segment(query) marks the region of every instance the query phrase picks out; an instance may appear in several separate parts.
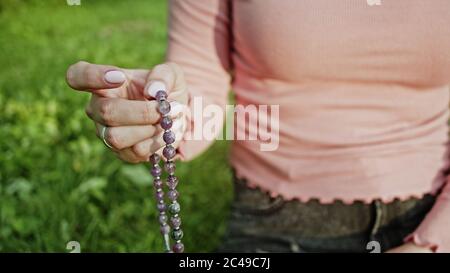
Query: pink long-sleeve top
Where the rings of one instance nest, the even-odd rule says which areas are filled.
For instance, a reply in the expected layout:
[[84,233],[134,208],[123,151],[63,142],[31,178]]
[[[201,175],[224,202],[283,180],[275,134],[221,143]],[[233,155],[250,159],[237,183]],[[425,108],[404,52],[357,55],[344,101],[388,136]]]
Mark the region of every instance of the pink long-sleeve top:
[[[433,247],[438,251],[450,252],[450,186],[446,172],[449,168],[448,153],[448,136],[450,65],[450,0],[381,0],[379,6],[375,0],[172,0],[170,4],[169,41],[167,59],[179,64],[184,70],[191,98],[201,97],[204,105],[214,104],[225,107],[230,86],[235,94],[235,103],[242,105],[279,105],[279,147],[273,151],[261,151],[260,141],[233,141],[231,163],[239,177],[246,178],[251,186],[257,186],[275,196],[306,201],[316,197],[324,203],[340,200],[350,203],[358,199],[367,202],[378,199],[388,202],[396,198],[403,200],[413,197],[420,197],[427,193],[438,194],[437,202],[416,231],[408,237],[420,245]],[[212,141],[189,140],[182,143],[179,149],[184,158],[192,158],[207,148]],[[199,125],[192,119],[189,130],[193,130]],[[236,130],[246,130],[241,125]]]

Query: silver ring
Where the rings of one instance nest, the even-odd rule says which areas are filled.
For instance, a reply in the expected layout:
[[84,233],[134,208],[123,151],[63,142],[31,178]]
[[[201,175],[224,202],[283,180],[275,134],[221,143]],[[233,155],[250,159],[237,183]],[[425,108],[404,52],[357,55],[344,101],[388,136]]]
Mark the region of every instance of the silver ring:
[[108,148],[113,149],[112,145],[111,145],[107,142],[106,137],[105,139],[107,127],[105,126],[103,126],[101,134],[101,137],[103,142]]

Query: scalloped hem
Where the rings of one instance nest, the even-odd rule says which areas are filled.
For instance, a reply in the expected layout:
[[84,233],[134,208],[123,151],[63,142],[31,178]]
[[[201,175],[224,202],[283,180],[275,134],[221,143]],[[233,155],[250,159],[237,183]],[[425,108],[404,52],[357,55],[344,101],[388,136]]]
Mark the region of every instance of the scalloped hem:
[[432,190],[422,192],[418,193],[413,193],[405,195],[400,196],[377,196],[362,198],[352,198],[341,196],[336,196],[329,198],[322,196],[304,196],[300,195],[292,196],[288,196],[285,194],[280,192],[276,192],[259,184],[251,182],[247,179],[246,179],[244,175],[240,174],[238,170],[234,168],[236,178],[243,180],[246,185],[250,188],[254,189],[258,189],[267,194],[271,197],[274,198],[280,197],[287,201],[297,200],[303,203],[310,201],[317,200],[321,204],[325,205],[330,204],[337,202],[341,202],[347,205],[351,205],[358,202],[361,202],[365,204],[369,204],[376,200],[380,200],[384,203],[390,203],[396,201],[406,201],[413,198],[422,199],[426,194],[435,195],[439,192],[439,188]]

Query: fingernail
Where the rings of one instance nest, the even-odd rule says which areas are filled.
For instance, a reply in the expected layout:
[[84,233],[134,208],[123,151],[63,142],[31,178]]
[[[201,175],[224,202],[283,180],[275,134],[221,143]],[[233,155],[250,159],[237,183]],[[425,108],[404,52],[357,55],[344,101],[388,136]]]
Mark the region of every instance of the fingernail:
[[148,86],[146,91],[147,95],[148,95],[154,98],[155,97],[157,92],[161,90],[166,91],[167,93],[166,86],[163,81],[154,81]]
[[116,84],[124,82],[126,79],[126,77],[124,73],[120,71],[114,70],[112,71],[108,71],[104,76],[105,81],[112,84]]
[[173,118],[177,117],[179,114],[183,112],[185,106],[182,104],[175,101],[171,102],[170,101],[171,108],[170,106],[171,111],[170,112],[170,116]]

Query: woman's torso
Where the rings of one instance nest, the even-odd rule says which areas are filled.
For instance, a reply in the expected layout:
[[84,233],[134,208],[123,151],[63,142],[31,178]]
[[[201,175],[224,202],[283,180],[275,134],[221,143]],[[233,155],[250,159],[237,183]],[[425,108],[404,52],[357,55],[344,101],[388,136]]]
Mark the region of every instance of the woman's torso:
[[[419,0],[381,0],[381,5],[369,5],[366,0],[284,0],[239,0],[232,1],[233,61],[235,76],[233,84],[237,104],[279,105],[279,147],[273,151],[261,151],[259,141],[237,141],[233,147],[232,161],[238,176],[244,176],[254,185],[287,198],[307,199],[318,196],[325,203],[337,198],[349,202],[355,199],[369,201],[379,197],[386,201],[397,197],[404,199],[437,190],[443,183],[447,167],[448,113],[450,73],[450,0],[423,1]],[[245,130],[241,123],[236,130]]]

